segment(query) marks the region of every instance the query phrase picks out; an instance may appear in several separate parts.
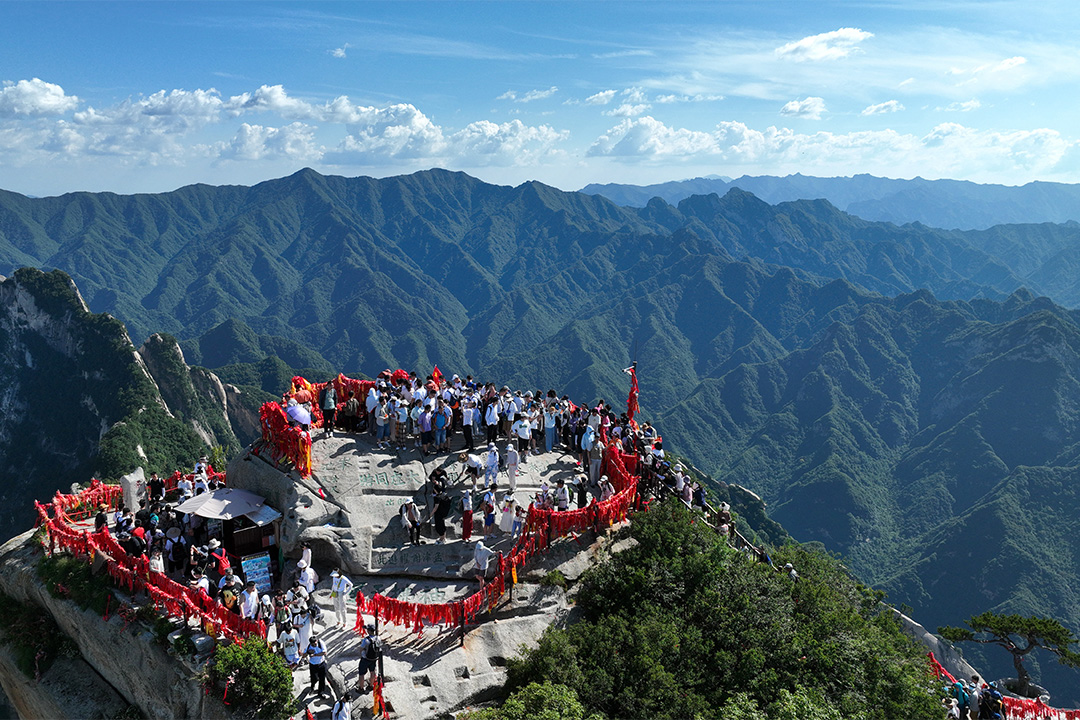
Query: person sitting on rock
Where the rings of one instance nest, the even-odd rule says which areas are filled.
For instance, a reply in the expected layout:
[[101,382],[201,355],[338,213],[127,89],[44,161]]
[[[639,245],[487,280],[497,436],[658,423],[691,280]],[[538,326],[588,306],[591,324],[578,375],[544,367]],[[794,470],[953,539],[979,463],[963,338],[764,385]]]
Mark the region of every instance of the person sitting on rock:
[[420,513],[414,500],[410,499],[401,506],[400,513],[401,524],[406,530],[409,536],[408,542],[414,544],[423,544],[420,535],[421,520]]

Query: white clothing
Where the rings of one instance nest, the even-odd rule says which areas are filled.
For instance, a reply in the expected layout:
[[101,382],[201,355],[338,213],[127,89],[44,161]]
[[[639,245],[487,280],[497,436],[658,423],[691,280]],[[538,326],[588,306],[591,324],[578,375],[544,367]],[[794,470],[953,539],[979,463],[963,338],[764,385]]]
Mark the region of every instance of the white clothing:
[[338,700],[334,705],[332,709],[332,716],[331,720],[350,720],[352,712],[351,702],[347,701]]
[[259,598],[257,589],[244,590],[240,595],[241,602],[240,611],[241,617],[251,619],[255,618],[259,608]]
[[316,583],[318,582],[318,577],[314,570],[309,566],[302,570],[299,577],[301,584],[307,591],[309,595],[314,592]]
[[297,663],[299,659],[299,637],[295,628],[280,634],[278,640],[283,650],[287,663],[291,665]]
[[347,624],[347,616],[346,601],[352,594],[354,586],[351,580],[342,574],[332,579],[331,590],[331,596],[334,604],[334,608],[337,619],[340,624]]

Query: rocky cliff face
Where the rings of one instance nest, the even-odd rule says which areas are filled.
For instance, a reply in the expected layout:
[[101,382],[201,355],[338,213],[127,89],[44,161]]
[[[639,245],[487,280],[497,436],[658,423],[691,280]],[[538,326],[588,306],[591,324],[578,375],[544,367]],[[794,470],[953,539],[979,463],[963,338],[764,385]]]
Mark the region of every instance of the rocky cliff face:
[[107,621],[90,610],[82,610],[71,600],[53,598],[38,578],[35,567],[41,552],[26,533],[0,546],[0,591],[23,603],[42,607],[50,613],[61,631],[73,640],[78,650],[78,657],[60,659],[36,682],[16,668],[8,650],[0,645],[0,684],[21,717],[80,718],[115,718],[132,705],[142,717],[166,719],[177,718],[227,718],[227,710],[213,697],[204,694],[194,667],[171,656],[144,631],[131,627],[115,614]]
[[32,523],[32,501],[89,479],[92,474],[114,479],[140,465],[163,473],[187,465],[213,445],[241,447],[232,423],[240,427],[246,441],[258,430],[258,420],[239,400],[239,389],[225,387],[210,371],[188,368],[174,338],[155,334],[136,352],[122,323],[106,314],[91,314],[71,279],[63,273],[21,269],[10,278],[0,278],[0,477],[5,478],[0,494],[0,537],[7,537]]

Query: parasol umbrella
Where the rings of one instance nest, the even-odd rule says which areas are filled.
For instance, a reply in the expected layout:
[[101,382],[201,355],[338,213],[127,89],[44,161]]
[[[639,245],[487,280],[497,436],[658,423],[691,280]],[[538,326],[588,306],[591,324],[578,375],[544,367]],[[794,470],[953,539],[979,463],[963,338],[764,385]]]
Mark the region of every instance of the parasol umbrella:
[[285,413],[293,420],[302,425],[311,425],[311,417],[309,412],[299,405],[289,406]]

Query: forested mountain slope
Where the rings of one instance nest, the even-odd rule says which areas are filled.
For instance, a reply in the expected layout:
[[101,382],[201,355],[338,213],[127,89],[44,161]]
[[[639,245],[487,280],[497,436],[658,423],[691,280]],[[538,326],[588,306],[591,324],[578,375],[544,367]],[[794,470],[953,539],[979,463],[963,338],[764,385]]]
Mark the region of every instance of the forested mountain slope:
[[[263,370],[241,373],[235,366],[279,354],[288,366],[373,373],[387,367],[448,371],[622,404],[628,388],[622,369],[637,359],[644,415],[656,419],[666,440],[712,476],[760,492],[776,519],[798,540],[821,540],[866,580],[890,588],[892,602],[910,604],[929,627],[987,609],[1051,614],[1080,629],[1080,608],[1070,598],[1080,575],[1071,490],[1080,454],[1080,338],[1067,264],[1079,227],[1013,226],[964,233],[867,222],[818,200],[769,205],[744,192],[688,198],[675,207],[656,200],[638,210],[531,182],[511,189],[440,170],[387,179],[325,177],[304,171],[250,188],[193,187],[158,196],[75,195],[39,200],[0,196],[0,259],[69,269],[96,310],[108,310],[144,334],[160,329],[177,334],[190,362],[229,369],[254,385]],[[1062,297],[1059,305],[1032,290]]]

